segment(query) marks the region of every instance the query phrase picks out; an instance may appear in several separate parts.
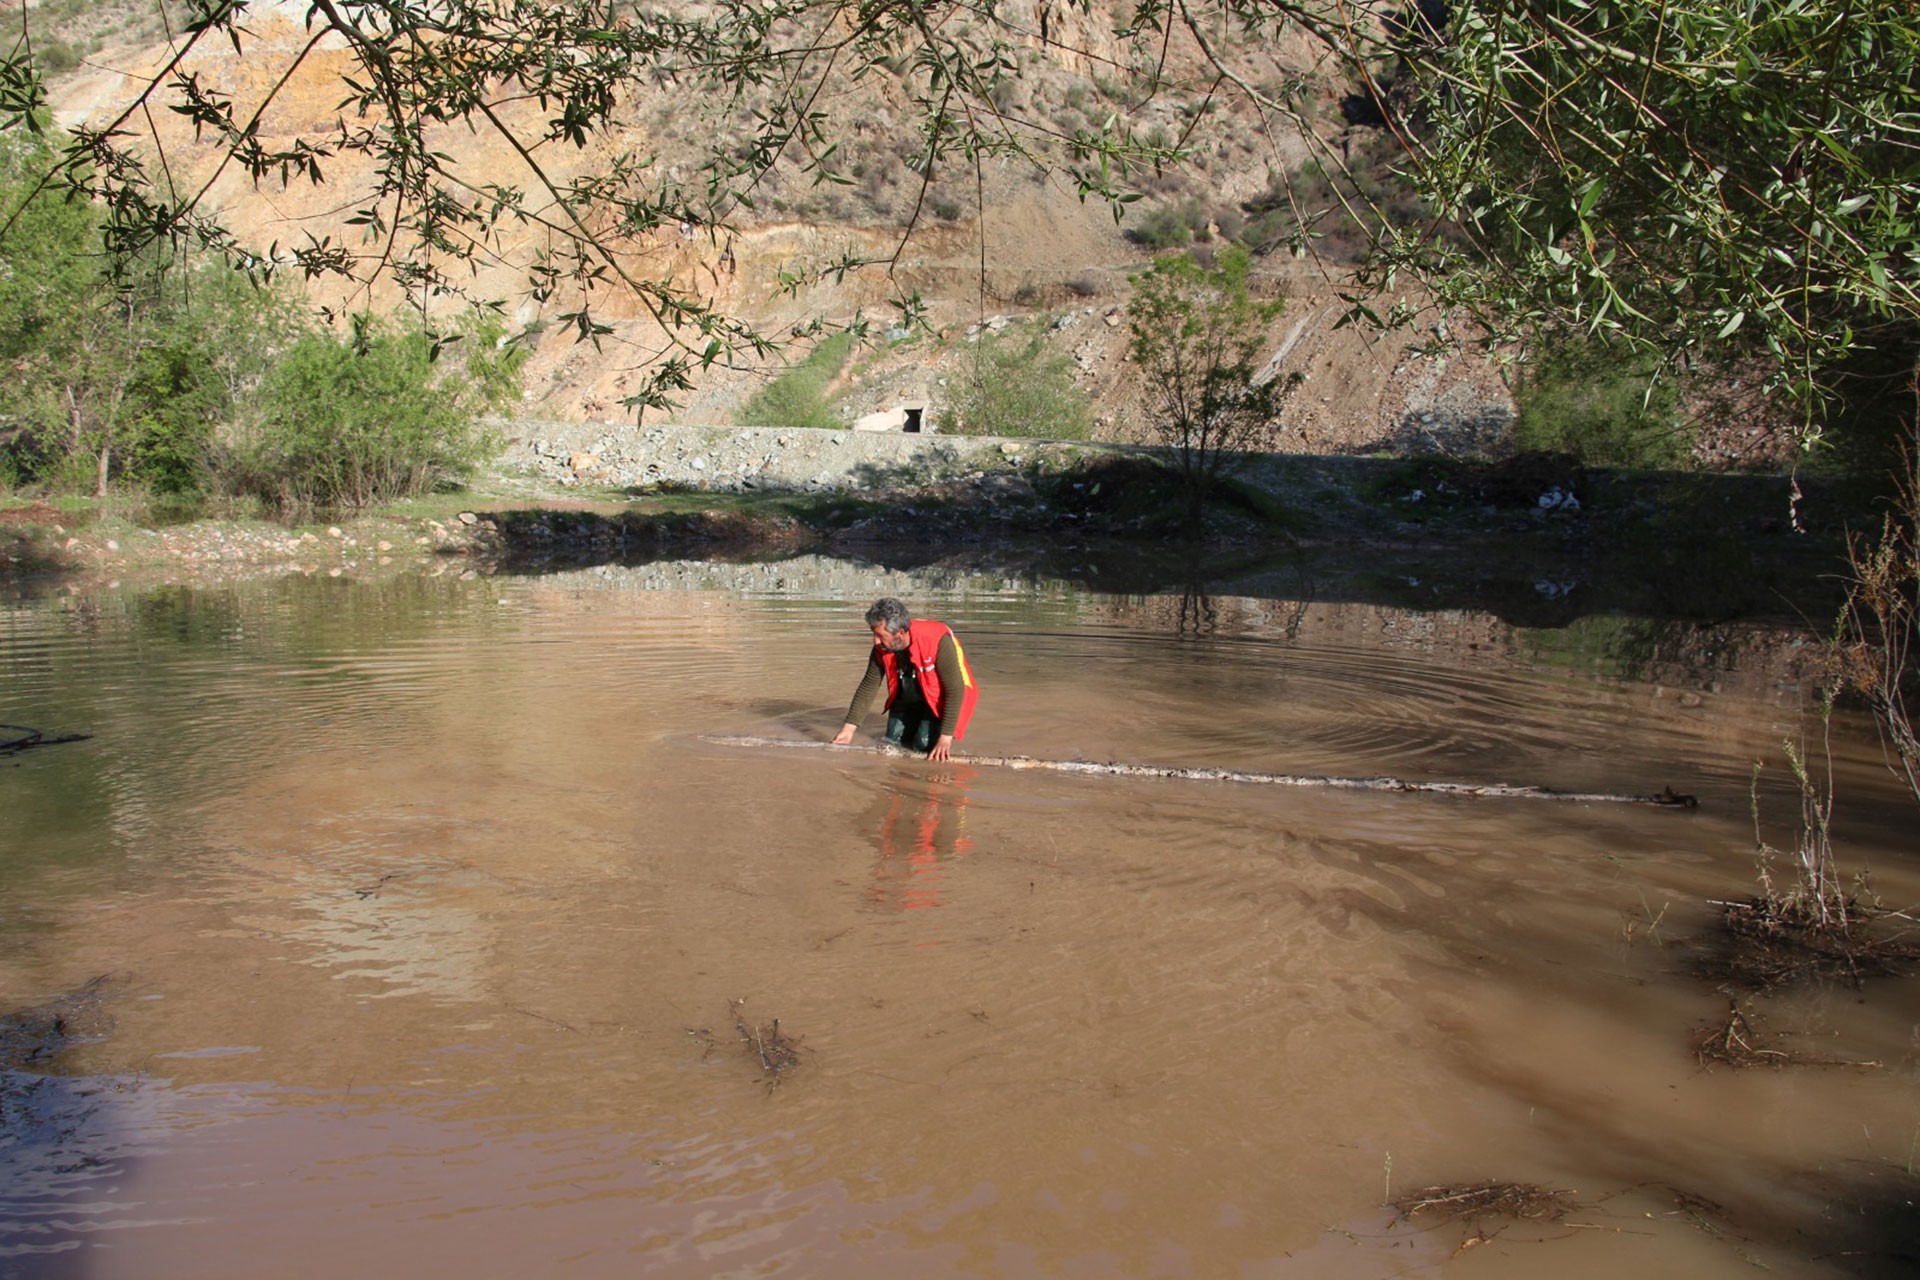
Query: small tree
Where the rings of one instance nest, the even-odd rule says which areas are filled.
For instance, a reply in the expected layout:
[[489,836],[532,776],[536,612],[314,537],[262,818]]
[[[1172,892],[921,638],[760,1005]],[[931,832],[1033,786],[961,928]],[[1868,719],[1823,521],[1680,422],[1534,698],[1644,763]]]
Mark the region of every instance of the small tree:
[[949,403],[940,418],[940,429],[948,433],[1072,440],[1086,439],[1092,429],[1090,401],[1075,380],[1073,363],[1066,355],[1049,349],[1041,332],[1020,335],[982,336],[969,350],[948,394]]
[[1247,451],[1269,444],[1288,383],[1261,377],[1265,329],[1284,307],[1283,299],[1256,300],[1248,289],[1250,254],[1236,245],[1220,253],[1213,266],[1204,266],[1186,253],[1159,257],[1149,272],[1131,278],[1136,292],[1129,305],[1132,355],[1147,379],[1153,434],[1173,451],[1184,483],[1188,522],[1198,524],[1213,486],[1244,462]]

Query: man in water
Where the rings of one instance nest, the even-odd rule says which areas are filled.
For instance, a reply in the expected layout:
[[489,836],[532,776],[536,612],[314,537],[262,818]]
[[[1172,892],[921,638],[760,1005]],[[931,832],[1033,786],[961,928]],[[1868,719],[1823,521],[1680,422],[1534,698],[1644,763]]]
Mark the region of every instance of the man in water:
[[865,675],[850,703],[845,722],[833,741],[836,746],[849,744],[878,691],[886,688],[887,740],[912,750],[925,751],[931,761],[949,760],[952,746],[965,732],[977,699],[977,689],[963,651],[950,627],[937,621],[913,619],[903,602],[891,597],[878,599],[864,615],[874,640]]

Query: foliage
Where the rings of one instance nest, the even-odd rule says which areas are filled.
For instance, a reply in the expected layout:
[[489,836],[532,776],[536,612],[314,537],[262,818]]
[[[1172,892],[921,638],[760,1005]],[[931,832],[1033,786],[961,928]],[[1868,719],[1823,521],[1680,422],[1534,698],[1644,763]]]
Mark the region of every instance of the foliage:
[[[903,165],[917,180],[901,202],[921,217],[944,169],[1028,160],[1121,209],[1129,182],[1190,149],[1187,129],[1133,135],[1128,124],[1158,94],[1197,90],[1187,128],[1207,118],[1207,94],[1236,94],[1296,125],[1329,172],[1347,168],[1337,148],[1313,133],[1296,83],[1247,77],[1244,52],[1303,35],[1356,83],[1355,99],[1398,140],[1423,203],[1398,208],[1362,174],[1336,173],[1328,189],[1373,240],[1353,314],[1391,323],[1413,312],[1374,306],[1410,273],[1434,285],[1441,309],[1465,308],[1502,338],[1573,326],[1671,362],[1767,353],[1811,413],[1849,353],[1920,330],[1920,31],[1909,0],[1506,0],[1385,7],[1368,0],[1134,0],[1089,23],[1101,47],[1073,47],[1024,9],[968,0],[719,0],[698,6],[617,4],[610,0],[320,0],[302,7],[311,38],[278,48],[248,30],[243,0],[187,0],[172,57],[114,113],[61,148],[39,201],[75,192],[99,205],[108,247],[123,260],[160,241],[211,248],[257,271],[390,279],[418,303],[462,292],[473,266],[503,259],[525,267],[528,292],[588,340],[610,332],[598,309],[604,288],[622,288],[656,320],[668,343],[631,405],[659,406],[729,348],[769,352],[771,340],[658,268],[664,230],[684,225],[719,238],[779,172],[831,188],[855,182],[842,141],[862,127],[822,108],[856,81],[874,81],[908,108],[902,128],[919,139]],[[241,243],[196,189],[176,192],[154,163],[153,121],[183,120],[238,173],[256,182],[334,182],[353,227],[283,244]],[[1060,125],[1016,79],[1036,42],[1095,67],[1116,108],[1098,126]],[[708,152],[692,157],[628,154],[606,144],[642,92],[711,114]],[[24,39],[0,59],[0,125],[35,129],[45,97],[34,46]],[[287,87],[334,58],[343,108],[331,127],[308,129]],[[231,98],[193,67],[199,45],[232,44],[261,89]],[[480,170],[475,157],[504,146],[519,162],[512,176]],[[1177,64],[1193,54],[1212,65],[1194,86],[1177,85]],[[339,160],[366,160],[367,181],[347,190]],[[801,271],[790,284],[856,266],[849,257]],[[529,263],[512,255],[530,231],[549,247]]]
[[[389,280],[417,303],[463,294],[475,267],[506,261],[525,268],[528,294],[588,341],[612,332],[598,309],[605,288],[619,288],[655,321],[667,344],[628,403],[638,411],[664,405],[723,352],[771,353],[773,341],[659,267],[678,227],[723,239],[735,212],[752,204],[776,169],[832,188],[852,183],[832,114],[819,108],[859,79],[888,83],[909,112],[917,141],[904,163],[917,180],[905,201],[919,216],[943,164],[1028,159],[1069,177],[1083,194],[1117,200],[1124,158],[1167,154],[1134,139],[1116,118],[1066,137],[1011,90],[1032,32],[979,0],[723,0],[701,5],[630,5],[609,0],[318,0],[300,10],[309,38],[281,46],[249,29],[245,0],[188,0],[170,57],[109,116],[78,131],[52,167],[44,198],[73,192],[101,207],[107,248],[121,260],[160,242],[218,252],[256,272]],[[180,193],[157,164],[160,123],[184,120],[230,171],[254,182],[327,184],[351,229],[267,244],[242,242],[205,197],[213,182]],[[620,151],[606,140],[626,125],[637,95],[650,92],[707,117],[705,154],[671,158]],[[34,125],[46,96],[30,41],[0,56],[0,128]],[[248,64],[249,91],[231,96],[199,65],[200,46],[230,45]],[[315,130],[298,86],[304,73],[333,76],[342,92],[335,123]],[[804,269],[793,283],[851,269],[855,257]],[[519,170],[501,178],[480,157],[506,149]],[[528,261],[514,256],[530,237],[547,246]],[[350,186],[342,175],[349,158],[368,175]]]
[[1669,467],[1686,461],[1689,445],[1678,419],[1678,394],[1671,378],[1662,376],[1658,360],[1647,353],[1623,351],[1577,333],[1544,345],[1544,349],[1524,368],[1514,393],[1519,416],[1513,435],[1521,450],[1570,455],[1583,465],[1646,468]]
[[288,299],[216,264],[185,264],[154,253],[125,266],[117,283],[104,277],[97,247],[97,217],[88,205],[58,199],[23,204],[33,167],[51,153],[45,142],[17,140],[0,154],[0,206],[19,213],[14,234],[0,242],[0,355],[8,374],[0,383],[0,481],[104,492],[111,482],[126,480],[168,494],[206,490],[216,427],[260,374],[290,319]]
[[852,333],[840,332],[821,340],[800,363],[791,367],[755,393],[741,409],[740,424],[751,426],[829,428],[843,425],[833,411],[825,392],[844,367],[857,341]]
[[496,344],[496,331],[476,323],[455,345],[466,351],[464,363],[447,358],[442,340],[418,328],[394,328],[362,313],[353,317],[351,334],[345,342],[325,333],[306,333],[291,345],[266,374],[235,448],[230,470],[237,487],[284,511],[364,506],[426,492],[467,472],[490,452],[495,443],[478,421],[480,414],[504,400],[515,383],[522,352]]
[[1388,233],[1370,270],[1377,285],[1408,269],[1436,285],[1441,305],[1466,307],[1502,336],[1566,324],[1679,363],[1707,356],[1770,355],[1810,414],[1833,389],[1827,374],[1861,346],[1879,346],[1920,325],[1920,32],[1910,0],[1677,0],[1654,6],[1623,0],[1485,0],[1453,7],[1444,32],[1418,21],[1396,34],[1409,96],[1419,105],[1393,122],[1411,147],[1409,169],[1431,206],[1471,231],[1474,243],[1464,249],[1410,227]]
[[983,335],[969,348],[960,374],[949,381],[947,403],[940,415],[940,430],[958,434],[1081,440],[1089,435],[1093,424],[1090,402],[1076,380],[1072,359],[1047,347],[1043,333]]
[[1197,199],[1189,199],[1176,205],[1166,205],[1149,213],[1136,225],[1128,228],[1125,234],[1128,239],[1149,249],[1162,251],[1180,248],[1196,241],[1205,241],[1210,238],[1208,217]]
[[72,318],[88,310],[98,284],[97,273],[83,256],[94,226],[93,212],[85,203],[46,199],[28,204],[34,174],[52,160],[53,149],[39,138],[12,137],[0,142],[0,214],[12,223],[10,234],[0,241],[0,358],[7,374],[0,382],[0,480],[14,485],[51,469],[66,454],[57,434],[72,408],[59,393],[60,374],[77,368]]
[[1198,521],[1212,487],[1242,462],[1246,452],[1268,445],[1289,383],[1261,379],[1265,330],[1285,305],[1281,299],[1256,300],[1249,289],[1250,254],[1235,245],[1219,255],[1214,266],[1202,266],[1189,255],[1166,255],[1156,259],[1151,270],[1133,278],[1135,293],[1128,307],[1132,355],[1145,377],[1152,433],[1172,450],[1184,483],[1189,521]]
[[1885,513],[1876,536],[1850,538],[1846,583],[1847,593],[1829,649],[1834,689],[1860,697],[1873,711],[1887,749],[1889,764],[1916,800],[1920,800],[1920,449],[1910,450],[1893,509]]

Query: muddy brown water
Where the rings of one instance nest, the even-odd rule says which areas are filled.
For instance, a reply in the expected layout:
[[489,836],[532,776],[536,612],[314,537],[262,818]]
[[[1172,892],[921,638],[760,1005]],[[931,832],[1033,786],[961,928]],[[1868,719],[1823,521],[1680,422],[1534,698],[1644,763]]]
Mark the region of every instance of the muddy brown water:
[[[644,1276],[1207,1277],[1897,1275],[1912,1264],[1920,1028],[1912,980],[1784,993],[1756,1005],[1781,1045],[1879,1068],[1703,1069],[1690,1040],[1728,1001],[1695,971],[1715,900],[1753,891],[1752,763],[1767,835],[1786,844],[1795,811],[1778,744],[1804,726],[1791,638],[1730,633],[1716,650],[1621,621],[1531,634],[1476,616],[1270,600],[1107,597],[1025,582],[782,568],[707,574],[699,566],[476,580],[312,581],[39,599],[0,607],[0,719],[95,736],[0,762],[0,1010],[35,1009],[84,989],[103,1013],[44,1062],[10,1061],[0,1099],[0,1275],[28,1277]],[[701,736],[830,737],[864,662],[862,604],[886,590],[959,628],[985,693],[970,745],[981,754],[1542,785],[1571,790],[1694,792],[1697,812],[1013,772],[849,752],[730,749]],[[1844,856],[1890,904],[1920,904],[1913,825],[1864,722],[1841,718],[1833,745]],[[1424,1187],[1495,1181],[1574,1191],[1578,1208],[1556,1222],[1403,1220],[1385,1204]],[[737,1037],[734,1016],[798,1041],[799,1064],[771,1084]]]

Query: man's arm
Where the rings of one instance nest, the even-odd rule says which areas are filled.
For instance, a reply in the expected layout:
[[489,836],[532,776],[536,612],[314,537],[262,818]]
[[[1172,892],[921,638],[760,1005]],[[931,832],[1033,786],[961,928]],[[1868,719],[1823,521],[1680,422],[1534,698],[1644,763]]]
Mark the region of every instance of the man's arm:
[[937,761],[949,761],[964,700],[964,673],[953,634],[949,633],[941,637],[936,651],[935,667],[943,694],[944,706],[942,713],[939,737],[928,753],[928,758]]
[[864,717],[878,693],[885,687],[885,674],[876,653],[870,653],[866,672],[851,701],[842,728],[832,741],[834,745],[846,745],[851,743],[856,732],[859,721]]

